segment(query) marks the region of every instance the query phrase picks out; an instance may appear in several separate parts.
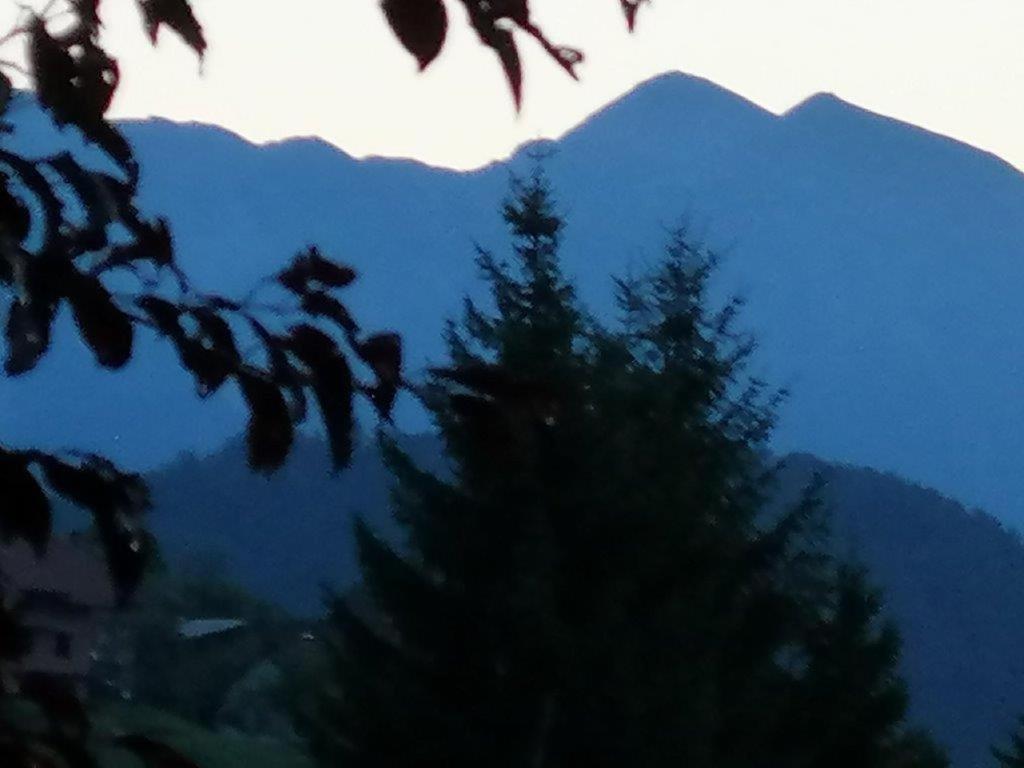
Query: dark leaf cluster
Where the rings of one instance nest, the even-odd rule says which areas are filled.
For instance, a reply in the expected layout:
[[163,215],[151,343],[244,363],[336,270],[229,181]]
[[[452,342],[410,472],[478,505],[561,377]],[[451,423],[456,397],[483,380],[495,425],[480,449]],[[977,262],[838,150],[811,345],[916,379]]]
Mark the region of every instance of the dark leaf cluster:
[[[12,34],[25,36],[36,96],[59,127],[73,126],[111,160],[113,169],[93,167],[69,152],[34,158],[0,147],[0,311],[5,329],[2,346],[5,375],[18,377],[35,369],[50,348],[57,316],[66,307],[100,367],[119,370],[130,361],[140,329],[149,328],[172,344],[201,396],[208,397],[230,382],[237,385],[250,409],[249,441],[251,466],[268,471],[279,467],[288,454],[295,425],[305,418],[307,392],[316,398],[334,446],[335,464],[345,465],[353,396],[363,391],[386,418],[401,382],[401,346],[395,334],[363,335],[337,294],[356,280],[354,271],[309,248],[242,301],[195,291],[177,263],[172,231],[166,219],[145,216],[137,206],[138,172],[131,148],[105,115],[118,82],[116,62],[100,47],[100,1],[71,0],[63,7],[48,6],[49,15],[28,14]],[[175,30],[200,56],[206,48],[202,31],[187,0],[139,0],[146,30],[153,39],[163,25]],[[18,474],[27,498],[52,489],[25,472]],[[359,359],[371,373],[364,383],[350,373],[347,354]],[[2,108],[9,109],[11,88],[4,75]],[[265,299],[277,287],[274,301]]]
[[[36,10],[25,7],[16,27],[1,38],[4,44],[21,38],[26,47],[26,69],[37,101],[60,130],[71,130],[99,151],[100,160],[90,162],[71,151],[33,157],[0,144],[0,353],[5,377],[20,377],[35,371],[52,347],[57,319],[67,313],[99,366],[115,371],[129,364],[141,333],[154,333],[172,345],[202,398],[235,385],[248,408],[249,464],[258,471],[273,472],[287,459],[297,426],[307,418],[307,399],[314,398],[330,442],[335,467],[344,467],[351,454],[354,397],[365,394],[382,418],[387,418],[402,381],[400,339],[394,334],[364,334],[338,295],[357,278],[354,271],[309,247],[241,299],[198,292],[179,266],[170,222],[143,212],[138,205],[140,170],[131,146],[107,114],[121,79],[118,62],[102,47],[102,0],[55,0]],[[121,600],[128,600],[140,579],[153,546],[142,523],[149,499],[142,478],[119,470],[103,457],[5,446],[0,435],[0,540],[25,539],[40,553],[50,539],[53,501],[58,497],[90,513]],[[40,705],[47,727],[39,731],[0,715],[0,764],[15,766],[93,766],[84,742],[89,724],[72,692],[36,681],[21,694]],[[163,27],[173,31],[202,58],[208,43],[189,0],[137,0],[144,31],[154,44]],[[154,768],[183,768],[190,764],[165,747],[140,737],[128,737],[120,744]],[[16,613],[6,608],[0,611],[0,648],[7,659],[24,650]],[[8,74],[11,65],[0,61],[0,131],[16,131],[8,115],[18,98]],[[11,690],[0,691],[0,707],[8,703]]]
[[[522,65],[514,31],[518,29],[536,40],[553,60],[573,78],[577,78],[576,68],[583,60],[583,53],[575,48],[554,44],[534,21],[527,0],[459,0],[466,12],[469,24],[481,43],[496,54],[507,79],[517,111],[521,107],[523,83]],[[400,42],[415,58],[422,71],[442,52],[449,24],[444,0],[383,0],[382,7],[389,25]],[[628,28],[633,31],[639,6],[646,0],[620,0]]]

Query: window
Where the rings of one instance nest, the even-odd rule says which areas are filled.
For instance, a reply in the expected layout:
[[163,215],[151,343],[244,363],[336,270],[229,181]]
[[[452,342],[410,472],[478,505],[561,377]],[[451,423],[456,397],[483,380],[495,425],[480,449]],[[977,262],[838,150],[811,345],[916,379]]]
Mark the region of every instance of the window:
[[65,632],[57,632],[55,638],[55,652],[58,657],[66,659],[71,657],[71,635]]

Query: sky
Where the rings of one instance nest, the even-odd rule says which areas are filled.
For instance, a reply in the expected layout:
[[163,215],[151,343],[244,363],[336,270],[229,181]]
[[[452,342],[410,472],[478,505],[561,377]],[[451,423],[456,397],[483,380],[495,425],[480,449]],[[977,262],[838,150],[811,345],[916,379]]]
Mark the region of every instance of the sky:
[[[1024,167],[1024,0],[655,0],[643,9],[634,35],[626,31],[617,0],[532,0],[533,17],[555,42],[580,47],[587,55],[579,83],[571,80],[524,34],[525,101],[517,117],[494,55],[477,44],[460,5],[448,0],[450,27],[446,49],[425,74],[391,36],[377,0],[193,0],[212,47],[202,64],[166,31],[154,51],[141,31],[133,0],[104,0],[107,45],[120,59],[124,76],[113,113],[120,117],[162,116],[177,120],[216,123],[257,142],[315,134],[356,156],[377,155],[412,157],[437,165],[468,169],[505,156],[524,140],[558,136],[639,82],[664,71],[678,70],[705,77],[775,112],[782,112],[816,92],[831,92],[852,103],[966,141]],[[15,17],[15,2],[0,0],[0,28],[8,28]],[[0,48],[0,58],[17,58],[20,43]]]

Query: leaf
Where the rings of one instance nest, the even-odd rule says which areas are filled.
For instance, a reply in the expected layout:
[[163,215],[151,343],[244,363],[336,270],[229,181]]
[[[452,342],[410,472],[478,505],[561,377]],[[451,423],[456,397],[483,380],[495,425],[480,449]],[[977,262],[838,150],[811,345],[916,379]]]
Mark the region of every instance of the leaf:
[[355,334],[358,330],[358,326],[346,308],[337,300],[325,293],[317,291],[305,294],[302,298],[302,310],[315,317],[322,317],[333,321],[348,334]]
[[137,232],[137,240],[140,250],[146,252],[149,259],[158,266],[165,267],[169,266],[173,263],[174,251],[173,238],[168,221],[161,216],[155,223],[144,228],[141,233]]
[[97,278],[79,274],[68,286],[68,299],[73,311],[75,321],[84,339],[92,350],[97,361],[101,366],[112,369],[122,368],[132,356],[134,330],[130,319],[114,302],[110,293]]
[[0,508],[0,533],[5,541],[21,538],[29,542],[38,554],[43,552],[50,538],[52,522],[50,504],[45,493],[30,470],[27,458],[18,454],[0,452],[0,492],[3,498],[3,504]]
[[188,0],[139,0],[140,8],[143,14],[146,31],[153,45],[157,43],[160,27],[166,25],[175,31],[190,48],[202,59],[207,46],[203,30],[192,10]]
[[276,384],[287,389],[292,400],[290,410],[293,422],[298,423],[305,419],[307,410],[307,402],[302,382],[289,361],[288,355],[285,349],[285,340],[272,334],[258,321],[250,317],[249,323],[263,344],[267,354],[273,379]]
[[192,373],[197,385],[197,391],[200,397],[208,397],[217,391],[235,371],[235,365],[224,355],[195,339],[184,336],[174,340],[177,347],[182,364]]
[[139,517],[150,508],[151,502],[147,486],[140,475],[121,471],[107,459],[93,455],[87,455],[81,464],[74,465],[50,455],[36,453],[33,458],[43,470],[47,482],[53,491],[75,504],[95,512],[134,518]]
[[69,501],[90,511],[101,539],[107,559],[108,567],[121,601],[125,601],[139,584],[153,547],[152,539],[139,525],[138,518],[152,506],[148,490],[140,475],[119,471],[109,460],[93,455],[87,456],[81,465],[75,466],[48,455],[42,454],[35,457],[51,489]]
[[167,745],[143,735],[132,734],[118,737],[115,741],[116,745],[136,755],[147,768],[199,768],[198,765]]
[[417,60],[420,71],[424,70],[439,54],[444,44],[448,23],[445,7],[442,0],[383,0],[382,7],[391,29],[402,44]]
[[51,456],[38,456],[37,460],[43,471],[48,484],[54,492],[78,506],[94,511],[98,509],[111,509],[116,505],[110,482],[105,480],[97,470],[87,467],[77,467]]
[[397,388],[401,380],[401,364],[402,360],[401,339],[397,333],[383,333],[372,336],[357,346],[357,352],[362,360],[370,366],[378,380],[383,383]]
[[297,295],[302,295],[309,291],[311,282],[317,282],[328,288],[340,288],[351,284],[356,278],[355,270],[336,263],[323,257],[315,246],[297,255],[285,270],[278,274],[278,281],[291,292]]
[[83,168],[69,152],[63,152],[49,159],[46,163],[59,174],[72,188],[86,214],[85,229],[79,231],[76,237],[77,245],[84,251],[98,251],[105,247],[108,241],[106,229],[113,223],[114,210],[104,203],[101,189],[92,173]]
[[120,81],[120,72],[117,62],[97,45],[87,41],[82,47],[82,54],[75,60],[76,68],[75,84],[77,99],[84,115],[101,116],[107,112]]
[[332,339],[321,331],[305,323],[292,328],[289,346],[292,352],[310,371],[314,391],[329,440],[334,465],[337,470],[348,465],[352,455],[354,419],[353,409],[354,381],[349,366]]
[[496,29],[493,36],[494,42],[490,45],[496,52],[502,65],[511,89],[515,106],[517,112],[521,111],[522,95],[522,73],[520,59],[514,39],[510,31],[500,29]]
[[141,219],[135,204],[135,197],[137,188],[133,183],[124,181],[108,174],[96,171],[91,171],[91,175],[102,192],[104,201],[114,211],[109,215],[119,221],[134,235],[137,240],[144,236],[143,230],[153,227]]
[[90,37],[96,34],[99,30],[100,23],[99,12],[99,8],[100,0],[72,0],[72,4],[76,15],[85,32],[86,36]]
[[250,413],[247,435],[248,459],[250,467],[255,471],[270,472],[282,466],[293,444],[294,430],[287,403],[278,387],[259,377],[242,371],[237,379]]
[[[27,206],[10,191],[8,176],[0,171],[0,244],[6,237],[16,243],[24,241],[29,235],[31,228],[31,215]],[[6,275],[6,270],[0,273]],[[6,281],[11,280],[8,275]],[[0,266],[1,271],[4,266]]]
[[192,310],[192,315],[196,318],[201,330],[212,346],[212,351],[224,358],[227,365],[237,367],[241,361],[241,357],[235,341],[234,335],[228,322],[216,312],[206,307],[200,307]]
[[[241,358],[232,332],[227,322],[209,307],[202,307],[192,310],[185,310],[173,303],[155,295],[146,295],[137,300],[136,304],[143,309],[160,332],[174,343],[183,366],[193,374],[199,395],[204,398],[217,391],[238,368]],[[181,317],[186,314],[193,315],[200,328],[202,339],[189,337],[182,326]]]
[[5,372],[11,376],[21,375],[33,369],[49,347],[52,323],[55,313],[55,304],[47,298],[39,296],[23,301],[15,301],[9,309],[6,327],[7,355],[5,362]]
[[161,334],[172,339],[179,339],[184,337],[184,331],[180,322],[182,311],[176,304],[154,295],[145,295],[136,300],[136,305],[148,315]]
[[110,255],[103,263],[103,267],[107,269],[140,261],[150,261],[158,267],[170,267],[173,262],[173,239],[167,219],[160,218],[153,224],[139,222],[132,228],[135,238],[132,242],[119,245],[111,249]]
[[521,111],[522,79],[521,65],[516,45],[511,31],[505,26],[511,21],[521,25],[529,23],[529,13],[525,0],[510,0],[500,3],[500,8],[491,2],[481,2],[477,0],[461,0],[469,13],[470,22],[482,43],[493,50],[498,56],[506,75],[513,95],[516,111]]
[[42,209],[43,219],[42,231],[43,247],[48,248],[60,241],[64,207],[63,203],[55,193],[46,177],[39,170],[36,164],[0,148],[0,163],[7,165],[16,177],[36,199]]
[[119,130],[101,117],[97,117],[93,120],[77,123],[83,134],[87,139],[99,147],[121,167],[125,170],[133,183],[137,181],[138,167],[131,147]]
[[5,114],[10,103],[13,92],[13,86],[11,81],[7,75],[2,71],[0,71],[0,115]]
[[59,127],[73,122],[78,111],[74,82],[76,71],[74,61],[68,49],[49,34],[44,20],[36,15],[28,25],[30,69],[34,77],[36,94],[41,104],[51,112]]
[[377,384],[369,389],[370,398],[380,418],[390,421],[392,408],[401,384],[401,364],[402,360],[401,339],[399,335],[394,333],[385,333],[372,336],[356,347],[357,352],[362,360],[369,365],[377,379]]
[[310,278],[330,288],[340,288],[345,287],[354,282],[357,276],[355,271],[351,268],[337,263],[324,257],[316,247],[311,247],[306,255]]
[[296,295],[302,295],[306,292],[309,279],[308,271],[302,258],[297,256],[289,266],[278,274],[277,278],[279,283]]
[[517,112],[521,110],[522,92],[522,71],[520,58],[512,30],[513,24],[532,36],[556,62],[573,78],[578,79],[575,67],[583,61],[583,53],[575,48],[553,44],[539,27],[532,21],[527,0],[462,0],[470,18],[470,22],[482,43],[493,50],[498,56],[509,83]]
[[55,38],[49,34],[44,20],[36,15],[28,25],[30,69],[34,77],[36,94],[41,104],[50,111],[59,127],[74,125],[80,130],[85,138],[98,146],[135,179],[138,169],[130,146],[117,129],[103,118],[119,81],[117,64],[91,40],[81,40],[74,36]]
[[640,5],[646,0],[619,0],[626,19],[628,30],[634,32],[636,18]]

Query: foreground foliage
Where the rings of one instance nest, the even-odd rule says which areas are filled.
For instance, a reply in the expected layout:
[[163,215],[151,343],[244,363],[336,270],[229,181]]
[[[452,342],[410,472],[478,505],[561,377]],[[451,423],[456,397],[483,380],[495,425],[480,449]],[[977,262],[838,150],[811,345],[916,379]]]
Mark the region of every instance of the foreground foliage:
[[191,761],[205,768],[312,768],[312,762],[295,746],[270,739],[215,731],[189,720],[152,707],[135,704],[106,704],[97,708],[93,717],[100,743],[99,750],[103,768],[143,768],[143,763],[131,756],[102,748],[103,735],[129,732],[145,733],[178,750]]
[[[70,150],[38,158],[18,152],[4,137],[19,130],[10,119],[12,105],[24,103],[7,74],[14,65],[0,61],[0,317],[3,321],[3,376],[18,377],[33,371],[50,348],[61,313],[68,312],[99,366],[118,371],[131,361],[138,335],[149,330],[172,344],[203,398],[230,384],[236,386],[247,406],[249,462],[254,470],[272,471],[283,463],[292,446],[296,425],[305,420],[308,398],[316,400],[336,468],[347,464],[352,450],[353,397],[365,393],[381,416],[387,417],[400,384],[401,348],[396,334],[364,335],[337,295],[355,280],[355,272],[310,246],[244,298],[205,294],[194,288],[179,265],[169,222],[143,213],[137,203],[140,173],[132,148],[106,114],[119,84],[120,68],[101,43],[101,3],[97,0],[69,0],[23,11],[21,21],[0,42],[24,41],[35,98],[59,129],[69,129],[99,152],[90,162]],[[6,542],[19,537],[44,551],[51,534],[53,498],[59,496],[91,513],[121,600],[127,602],[138,584],[153,546],[141,520],[150,505],[147,487],[138,475],[120,470],[104,457],[75,451],[52,453],[30,446],[5,445],[0,434],[0,535]],[[0,698],[18,694],[38,702],[48,714],[48,729],[27,731],[11,720],[0,720],[0,763],[13,766],[91,765],[95,762],[84,745],[89,732],[89,717],[65,682],[51,679],[20,688],[5,678]],[[173,28],[201,57],[206,40],[187,0],[138,0],[145,31],[155,43],[161,27]],[[15,661],[27,647],[16,616],[6,604],[0,615],[0,656],[5,663]],[[125,737],[119,744],[158,762],[167,756],[143,737]],[[362,381],[349,362],[356,359],[368,373]]]

